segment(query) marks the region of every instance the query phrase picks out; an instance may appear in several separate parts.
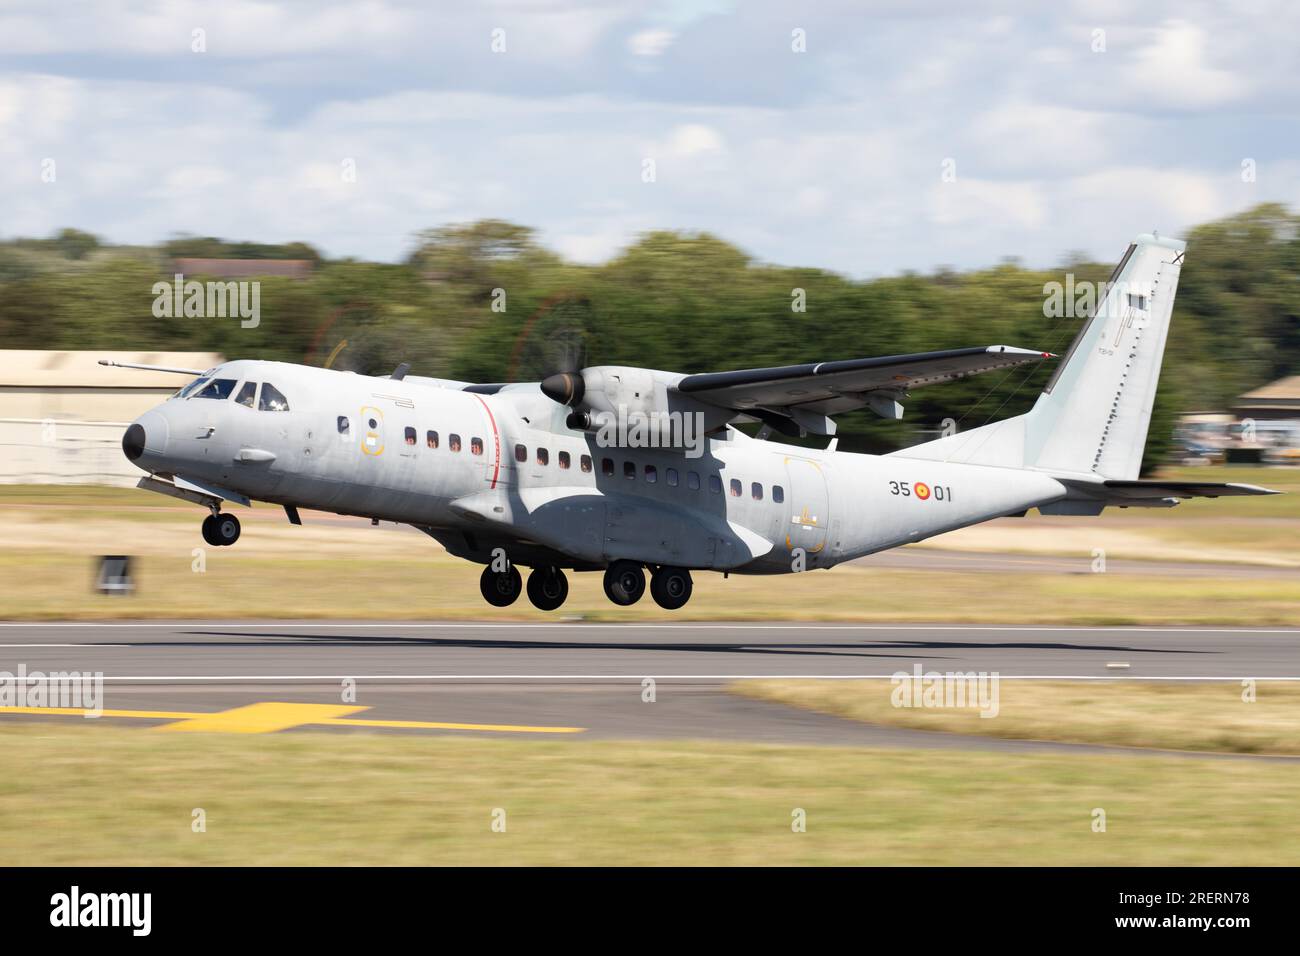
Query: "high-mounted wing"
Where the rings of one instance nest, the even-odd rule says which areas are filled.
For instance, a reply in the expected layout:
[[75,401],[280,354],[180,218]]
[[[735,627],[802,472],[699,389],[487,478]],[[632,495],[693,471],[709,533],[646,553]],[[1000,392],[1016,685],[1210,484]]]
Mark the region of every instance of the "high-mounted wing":
[[903,355],[855,359],[766,368],[688,375],[677,383],[674,390],[708,404],[751,414],[765,421],[771,415],[788,417],[806,429],[817,431],[814,420],[870,405],[874,411],[889,419],[902,417],[901,399],[911,388],[962,378],[966,376],[1057,357],[1050,353],[998,345]]

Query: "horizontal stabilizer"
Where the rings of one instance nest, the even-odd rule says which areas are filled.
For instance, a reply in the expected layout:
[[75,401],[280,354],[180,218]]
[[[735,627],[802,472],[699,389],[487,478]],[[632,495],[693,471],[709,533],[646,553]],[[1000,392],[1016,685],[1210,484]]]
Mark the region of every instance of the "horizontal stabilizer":
[[1212,498],[1232,496],[1263,495],[1280,494],[1278,491],[1248,484],[1188,481],[1126,480],[1112,479],[1101,482],[1078,481],[1067,479],[1059,479],[1069,487],[1096,496],[1116,500],[1137,500],[1171,498]]

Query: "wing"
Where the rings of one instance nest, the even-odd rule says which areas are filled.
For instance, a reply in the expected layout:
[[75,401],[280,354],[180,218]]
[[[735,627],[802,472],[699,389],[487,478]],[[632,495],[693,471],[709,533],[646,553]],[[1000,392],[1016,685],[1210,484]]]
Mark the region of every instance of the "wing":
[[888,419],[902,417],[901,400],[911,388],[957,379],[976,374],[1057,357],[1049,353],[998,345],[903,355],[834,361],[788,366],[688,375],[677,383],[674,390],[708,404],[745,413],[780,427],[773,418],[789,420],[810,431],[829,435],[834,429],[829,416],[867,406]]

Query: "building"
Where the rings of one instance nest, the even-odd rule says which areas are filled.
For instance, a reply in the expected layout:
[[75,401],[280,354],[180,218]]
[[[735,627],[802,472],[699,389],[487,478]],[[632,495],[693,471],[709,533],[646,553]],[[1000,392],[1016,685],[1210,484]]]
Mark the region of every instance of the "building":
[[0,350],[0,483],[64,484],[81,483],[133,485],[143,474],[122,455],[120,443],[124,427],[149,408],[165,400],[190,379],[187,375],[101,366],[99,359],[204,370],[219,364],[224,359],[216,353],[169,352]]
[[215,278],[237,280],[279,276],[296,279],[302,279],[311,276],[315,263],[311,260],[238,259],[190,258],[176,258],[173,262],[174,271],[188,277],[199,276],[210,276]]
[[1240,396],[1236,403],[1236,410],[1240,417],[1263,421],[1283,420],[1292,422],[1298,431],[1300,428],[1300,374],[1280,379]]

